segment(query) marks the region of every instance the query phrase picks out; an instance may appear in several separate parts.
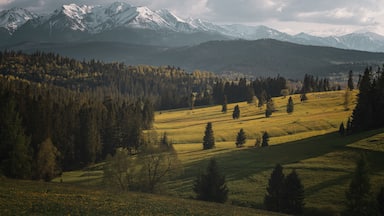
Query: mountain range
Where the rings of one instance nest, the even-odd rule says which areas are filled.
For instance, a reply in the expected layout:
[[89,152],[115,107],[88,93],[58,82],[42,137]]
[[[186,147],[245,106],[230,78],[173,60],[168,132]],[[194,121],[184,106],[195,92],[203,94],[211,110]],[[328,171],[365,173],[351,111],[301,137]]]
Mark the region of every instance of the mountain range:
[[212,40],[224,40],[243,39],[247,40],[272,39],[306,45],[325,46],[338,48],[378,52],[384,52],[384,36],[379,35],[371,32],[355,33],[339,36],[318,37],[303,33],[292,35],[264,26],[247,26],[238,24],[226,25],[221,25],[193,18],[184,19],[180,18],[168,10],[164,9],[155,11],[143,6],[134,6],[121,2],[116,2],[109,5],[98,6],[78,5],[74,4],[64,5],[60,8],[47,15],[39,15],[22,8],[14,8],[0,12],[0,45],[7,47],[23,42],[53,42],[57,43],[72,42],[109,41],[133,44],[150,45],[168,47],[175,47],[195,45]]

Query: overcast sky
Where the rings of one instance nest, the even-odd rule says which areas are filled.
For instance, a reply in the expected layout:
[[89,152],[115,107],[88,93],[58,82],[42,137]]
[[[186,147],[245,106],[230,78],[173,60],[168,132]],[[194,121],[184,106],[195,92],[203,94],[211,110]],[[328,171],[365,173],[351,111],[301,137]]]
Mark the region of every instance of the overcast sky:
[[[165,8],[170,10],[180,17],[185,18],[189,17],[198,18],[221,24],[226,24],[239,23],[251,25],[265,25],[287,33],[293,34],[304,32],[319,35],[337,35],[344,34],[356,31],[372,31],[384,35],[384,0],[119,0],[137,6],[147,6],[153,10]],[[114,2],[117,0],[0,0],[0,9],[8,9],[12,7],[19,7],[26,8],[39,13],[49,13],[58,8],[62,5],[71,3],[91,5],[106,4]]]

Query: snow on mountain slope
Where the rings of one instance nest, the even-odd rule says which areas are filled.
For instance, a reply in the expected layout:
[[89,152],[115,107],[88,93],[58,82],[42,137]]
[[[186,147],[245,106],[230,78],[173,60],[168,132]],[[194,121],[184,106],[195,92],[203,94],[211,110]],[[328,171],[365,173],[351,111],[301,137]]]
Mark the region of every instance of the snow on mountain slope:
[[[17,8],[6,10],[0,12],[0,26],[9,32],[10,37],[17,35],[17,30],[24,26],[28,26],[27,30],[21,31],[18,37],[23,33],[22,40],[27,40],[30,33],[35,29],[43,34],[51,36],[51,33],[58,33],[53,35],[60,35],[65,32],[67,38],[73,38],[70,34],[74,33],[86,37],[93,35],[101,34],[105,32],[112,32],[116,29],[122,30],[141,29],[153,30],[155,38],[157,31],[170,31],[174,34],[204,33],[203,39],[196,41],[201,41],[216,40],[221,38],[254,40],[261,39],[273,39],[307,45],[326,46],[347,49],[354,49],[367,51],[384,52],[384,36],[379,35],[369,32],[357,32],[342,36],[317,37],[303,33],[295,35],[290,35],[265,26],[249,26],[236,24],[228,25],[219,25],[199,19],[189,18],[185,20],[177,16],[168,10],[164,9],[154,11],[144,6],[137,7],[123,2],[116,2],[109,5],[104,5],[90,6],[84,5],[80,6],[75,4],[64,5],[47,16],[39,16],[25,9]],[[179,44],[183,44],[182,40],[188,40],[180,36]],[[129,35],[124,35],[120,38],[125,38]],[[108,40],[113,39],[113,34]],[[36,38],[41,37],[37,34]],[[137,38],[141,38],[139,34]]]
[[[169,11],[164,9],[156,11],[153,11],[145,6],[137,7],[121,2],[117,2],[107,6],[79,6],[75,4],[65,5],[60,9],[55,11],[55,13],[49,18],[49,22],[54,26],[69,27],[73,30],[86,31],[92,33],[97,33],[115,28],[126,27],[142,29],[161,30],[170,30],[178,32],[192,32],[200,30],[198,26],[193,25],[181,19]],[[68,23],[58,25],[60,19]]]
[[18,28],[24,24],[29,20],[34,19],[38,17],[38,15],[31,12],[25,9],[19,8],[13,8],[9,10],[0,11],[0,27],[2,27],[8,30],[10,34],[11,34]]

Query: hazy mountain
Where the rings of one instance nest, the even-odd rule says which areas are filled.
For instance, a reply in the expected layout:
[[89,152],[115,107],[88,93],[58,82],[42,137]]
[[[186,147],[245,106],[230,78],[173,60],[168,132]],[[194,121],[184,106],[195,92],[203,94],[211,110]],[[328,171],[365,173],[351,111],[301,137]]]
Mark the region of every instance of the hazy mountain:
[[279,74],[285,77],[302,79],[305,73],[321,76],[327,76],[336,74],[347,73],[350,69],[358,73],[362,72],[366,66],[380,65],[383,63],[384,53],[374,53],[341,49],[326,47],[301,45],[269,39],[262,39],[254,41],[239,40],[225,41],[212,41],[193,46],[174,48],[169,48],[156,46],[138,45],[124,43],[110,42],[84,42],[62,43],[23,43],[12,47],[12,49],[32,52],[39,50],[50,52],[55,52],[80,59],[90,59],[94,58],[109,61],[123,61],[128,64],[169,65],[186,69],[191,72],[197,69],[221,73],[239,72],[256,77],[261,76],[274,76]]
[[296,35],[290,35],[265,26],[248,26],[235,24],[231,25],[219,25],[198,19],[191,18],[183,19],[165,9],[154,11],[144,6],[137,7],[126,3],[118,2],[109,5],[99,6],[78,5],[74,4],[64,5],[47,16],[39,16],[27,10],[14,8],[0,12],[0,40],[3,45],[15,44],[28,41],[37,42],[54,42],[105,41],[122,42],[126,43],[173,47],[189,45],[196,45],[200,43],[215,40],[223,40],[244,39],[248,40],[267,39],[273,39],[306,45],[327,46],[331,47],[379,52],[384,52],[384,37],[370,32],[363,33],[359,32],[341,36],[318,37],[303,33]]

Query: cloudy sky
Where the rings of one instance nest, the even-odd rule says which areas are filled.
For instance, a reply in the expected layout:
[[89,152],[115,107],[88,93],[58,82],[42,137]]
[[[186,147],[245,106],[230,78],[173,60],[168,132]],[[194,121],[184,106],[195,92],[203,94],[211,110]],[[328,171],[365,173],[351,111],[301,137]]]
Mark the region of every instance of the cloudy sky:
[[292,34],[303,32],[319,35],[339,35],[357,31],[371,31],[384,35],[384,0],[0,0],[0,9],[8,9],[12,7],[23,7],[39,13],[48,13],[58,8],[62,5],[71,3],[91,5],[106,4],[118,1],[122,1],[137,6],[147,6],[152,9],[158,9],[165,8],[170,10],[180,17],[185,18],[190,17],[199,18],[216,23],[225,24],[239,23],[251,25],[265,25]]

